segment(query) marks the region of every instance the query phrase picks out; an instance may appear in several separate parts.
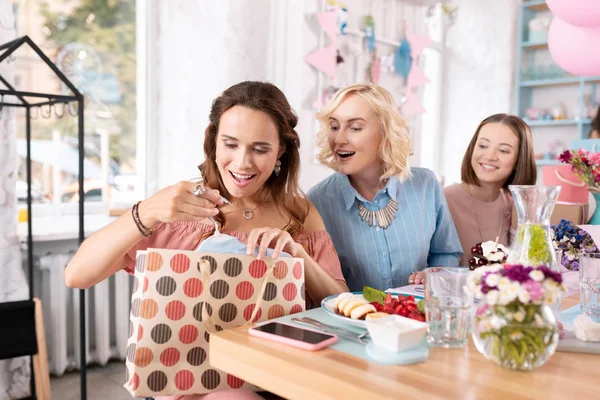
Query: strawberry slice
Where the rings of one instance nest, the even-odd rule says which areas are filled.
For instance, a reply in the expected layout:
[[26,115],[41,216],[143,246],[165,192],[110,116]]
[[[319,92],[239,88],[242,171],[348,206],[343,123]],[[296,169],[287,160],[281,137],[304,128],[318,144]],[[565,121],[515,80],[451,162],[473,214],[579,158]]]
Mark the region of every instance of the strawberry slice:
[[392,294],[388,292],[386,297],[384,301],[384,305],[391,305],[394,299],[393,300]]

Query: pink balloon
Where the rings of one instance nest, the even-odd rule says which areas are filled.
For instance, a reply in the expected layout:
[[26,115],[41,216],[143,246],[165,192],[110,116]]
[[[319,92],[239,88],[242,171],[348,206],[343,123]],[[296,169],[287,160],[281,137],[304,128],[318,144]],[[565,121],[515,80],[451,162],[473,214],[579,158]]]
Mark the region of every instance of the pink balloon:
[[549,29],[548,38],[548,44],[551,55],[555,62],[566,71],[577,76],[587,76],[600,75],[600,26],[596,27],[579,27],[571,25],[556,17],[552,21]]
[[572,25],[584,27],[593,26],[600,26],[600,0],[547,0],[546,3],[555,16]]

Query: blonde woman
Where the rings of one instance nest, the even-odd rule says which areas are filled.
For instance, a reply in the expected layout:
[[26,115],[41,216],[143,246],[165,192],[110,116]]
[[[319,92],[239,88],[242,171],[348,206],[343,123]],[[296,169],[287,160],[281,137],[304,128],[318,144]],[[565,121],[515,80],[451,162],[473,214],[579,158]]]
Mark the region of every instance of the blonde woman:
[[409,167],[410,139],[405,120],[400,116],[390,93],[378,86],[370,84],[358,84],[341,89],[317,115],[320,125],[318,140],[321,150],[317,158],[324,164],[338,171],[308,191],[308,195],[319,211],[339,255],[343,273],[350,290],[359,291],[366,285],[382,290],[423,282],[422,269],[429,266],[458,266],[462,250],[442,189],[432,171],[426,169]]

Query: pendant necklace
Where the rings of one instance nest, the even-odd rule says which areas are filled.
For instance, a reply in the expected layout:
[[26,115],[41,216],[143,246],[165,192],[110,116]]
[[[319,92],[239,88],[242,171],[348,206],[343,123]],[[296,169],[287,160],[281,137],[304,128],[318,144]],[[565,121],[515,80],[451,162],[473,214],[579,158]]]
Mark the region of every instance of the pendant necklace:
[[258,205],[252,209],[246,209],[243,211],[243,215],[244,219],[248,220],[252,220],[254,216],[254,212],[252,212],[258,208]]
[[[473,216],[477,226],[480,237],[481,243],[485,242],[484,241],[483,236],[481,228],[477,214],[477,211],[475,202],[475,198],[472,194],[471,190],[469,186],[465,184],[460,184],[465,188],[471,199]],[[496,237],[496,243],[502,233],[504,225],[505,215],[507,207],[506,206],[506,201],[504,197],[503,189],[500,189],[499,195],[501,198],[503,205],[503,211],[500,218],[500,225],[498,233]]]

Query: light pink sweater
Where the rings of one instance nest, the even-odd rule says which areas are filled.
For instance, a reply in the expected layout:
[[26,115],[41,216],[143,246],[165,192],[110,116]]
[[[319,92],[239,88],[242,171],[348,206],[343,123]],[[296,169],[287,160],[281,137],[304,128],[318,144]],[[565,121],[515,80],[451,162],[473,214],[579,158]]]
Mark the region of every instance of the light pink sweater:
[[476,243],[495,239],[499,235],[499,243],[508,246],[513,202],[511,196],[502,191],[496,200],[489,202],[478,200],[470,196],[459,183],[445,188],[444,192],[464,253],[461,259],[461,266],[468,266],[468,262],[471,257],[471,249]]

